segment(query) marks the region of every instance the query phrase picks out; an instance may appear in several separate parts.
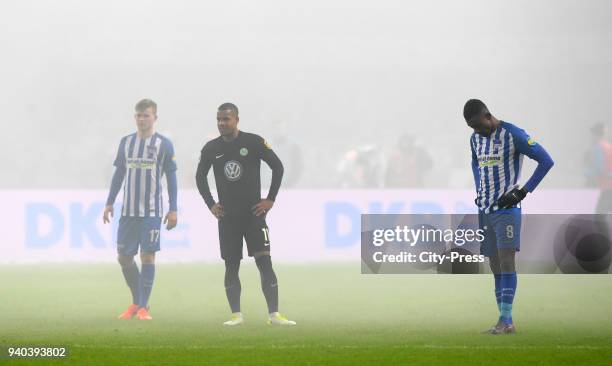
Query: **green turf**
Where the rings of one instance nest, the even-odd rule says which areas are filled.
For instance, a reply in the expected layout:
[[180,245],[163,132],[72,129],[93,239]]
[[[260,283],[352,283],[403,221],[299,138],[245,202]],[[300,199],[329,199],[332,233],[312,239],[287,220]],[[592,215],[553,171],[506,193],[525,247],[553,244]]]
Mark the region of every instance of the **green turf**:
[[[229,313],[222,284],[223,268],[219,265],[159,265],[151,301],[153,322],[121,321],[114,319],[128,304],[130,298],[118,265],[76,265],[0,266],[0,349],[12,345],[61,345],[69,348],[69,358],[61,360],[10,360],[12,364],[147,365],[231,364],[235,365],[308,364],[312,365],[413,363],[417,364],[474,365],[482,364],[511,365],[609,365],[612,361],[612,276],[520,275],[514,315],[519,333],[508,336],[491,336],[478,333],[495,322],[497,315],[490,275],[360,275],[359,264],[277,266],[281,299],[281,311],[299,323],[294,328],[274,328],[265,324],[266,310],[257,271],[251,260],[242,266],[243,308],[247,323],[243,327],[228,328],[221,325]],[[5,355],[0,357],[0,363],[7,362]]]

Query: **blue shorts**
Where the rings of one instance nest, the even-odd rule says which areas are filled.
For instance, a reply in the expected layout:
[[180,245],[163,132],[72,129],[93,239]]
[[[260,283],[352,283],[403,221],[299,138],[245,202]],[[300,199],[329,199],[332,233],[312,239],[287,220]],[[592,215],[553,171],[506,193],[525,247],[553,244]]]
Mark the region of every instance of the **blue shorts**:
[[513,248],[519,251],[520,247],[521,213],[521,208],[514,207],[514,208],[503,209],[487,214],[479,210],[479,228],[484,230],[484,239],[481,245],[481,254],[487,257],[498,256],[497,248]]
[[156,252],[160,250],[161,217],[129,217],[123,216],[120,218],[117,239],[117,246],[118,254],[125,256],[133,256],[137,254],[140,246],[141,252]]

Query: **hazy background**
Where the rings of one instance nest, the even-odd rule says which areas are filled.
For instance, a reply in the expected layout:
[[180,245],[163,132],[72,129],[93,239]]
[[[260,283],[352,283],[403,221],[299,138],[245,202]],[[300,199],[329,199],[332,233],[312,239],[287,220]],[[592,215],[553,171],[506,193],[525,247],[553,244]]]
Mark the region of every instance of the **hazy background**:
[[[400,135],[411,135],[430,168],[422,172],[422,187],[472,188],[468,139],[470,133],[461,116],[463,103],[472,96],[484,99],[495,116],[518,124],[547,148],[557,164],[542,186],[550,188],[583,186],[583,155],[589,144],[589,127],[596,122],[608,122],[611,110],[612,72],[612,2],[608,1],[328,1],[287,2],[277,1],[202,2],[198,1],[149,2],[145,1],[5,1],[0,16],[0,101],[3,138],[2,155],[9,168],[1,172],[0,188],[106,188],[109,184],[114,156],[120,137],[134,131],[133,105],[144,96],[159,102],[157,131],[173,139],[177,153],[180,187],[195,187],[194,176],[202,145],[217,134],[215,122],[216,106],[230,100],[241,108],[241,129],[269,138],[288,168],[304,165],[291,186],[301,188],[329,188],[354,186],[342,178],[343,160],[351,160],[348,150],[371,152],[379,175],[384,175],[386,163]],[[285,151],[298,151],[301,158],[292,158]],[[386,184],[377,181],[368,187],[380,187]]]

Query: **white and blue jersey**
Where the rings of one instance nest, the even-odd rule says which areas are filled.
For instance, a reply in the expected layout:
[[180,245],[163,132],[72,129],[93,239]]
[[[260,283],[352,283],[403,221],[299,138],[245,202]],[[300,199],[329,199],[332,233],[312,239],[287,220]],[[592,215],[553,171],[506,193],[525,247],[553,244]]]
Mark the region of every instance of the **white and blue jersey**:
[[162,178],[165,173],[168,179],[169,202],[171,211],[176,211],[176,162],[173,145],[169,139],[157,133],[147,138],[140,138],[135,132],[121,139],[114,164],[116,168],[107,202],[107,206],[113,204],[123,181],[123,200],[122,217],[162,217],[163,213],[162,192]]
[[500,121],[499,126],[488,136],[473,133],[470,139],[472,158],[472,168],[474,176],[477,194],[476,202],[479,209],[485,213],[490,213],[498,210],[497,201],[501,196],[517,187],[521,172],[522,160],[524,155],[538,162],[538,166],[524,187],[528,192],[532,192],[540,182],[553,164],[552,159],[542,146],[534,141],[525,131],[508,122]]

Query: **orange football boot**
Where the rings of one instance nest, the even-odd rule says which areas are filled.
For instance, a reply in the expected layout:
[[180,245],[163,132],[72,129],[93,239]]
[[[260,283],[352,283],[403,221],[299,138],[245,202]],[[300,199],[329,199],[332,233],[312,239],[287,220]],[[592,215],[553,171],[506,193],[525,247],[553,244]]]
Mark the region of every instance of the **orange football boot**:
[[125,311],[118,316],[118,319],[130,319],[135,316],[139,308],[139,306],[135,304],[131,304],[126,311]]
[[152,318],[149,313],[147,308],[139,308],[136,314],[136,318],[139,320],[152,320]]

